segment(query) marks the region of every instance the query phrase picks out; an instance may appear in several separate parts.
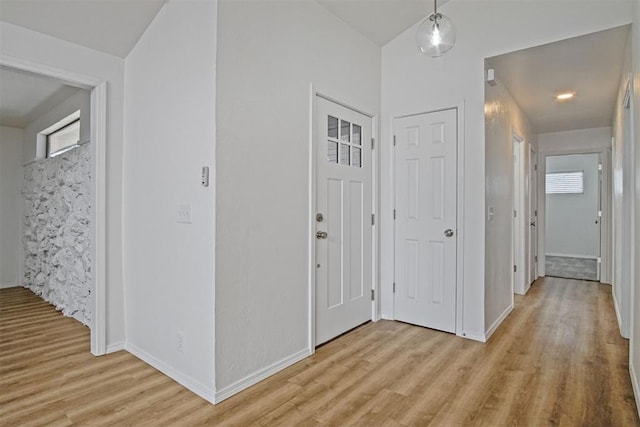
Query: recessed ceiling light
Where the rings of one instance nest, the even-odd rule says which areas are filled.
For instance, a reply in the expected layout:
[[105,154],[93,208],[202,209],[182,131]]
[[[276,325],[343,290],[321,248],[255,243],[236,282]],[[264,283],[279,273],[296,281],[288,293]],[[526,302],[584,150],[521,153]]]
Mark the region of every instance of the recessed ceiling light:
[[567,92],[559,94],[556,97],[557,100],[568,100],[574,97],[575,96],[575,92]]

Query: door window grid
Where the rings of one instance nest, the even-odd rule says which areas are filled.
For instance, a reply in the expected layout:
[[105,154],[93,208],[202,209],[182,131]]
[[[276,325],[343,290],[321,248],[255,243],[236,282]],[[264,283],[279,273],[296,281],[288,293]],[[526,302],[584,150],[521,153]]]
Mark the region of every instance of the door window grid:
[[328,115],[327,136],[327,158],[329,163],[332,163],[356,167],[362,167],[362,127],[354,123]]

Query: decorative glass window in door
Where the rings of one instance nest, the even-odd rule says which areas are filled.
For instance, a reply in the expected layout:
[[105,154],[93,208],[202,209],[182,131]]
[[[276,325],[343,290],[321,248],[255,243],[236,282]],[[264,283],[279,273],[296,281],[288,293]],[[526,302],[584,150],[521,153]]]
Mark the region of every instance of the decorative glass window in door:
[[327,158],[329,162],[349,166],[358,167],[362,167],[362,130],[361,126],[351,122],[328,115],[327,138]]

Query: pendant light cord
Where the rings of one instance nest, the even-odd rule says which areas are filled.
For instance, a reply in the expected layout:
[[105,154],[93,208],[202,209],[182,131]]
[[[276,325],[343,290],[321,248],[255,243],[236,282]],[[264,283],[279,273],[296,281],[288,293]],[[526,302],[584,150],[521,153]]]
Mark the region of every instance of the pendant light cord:
[[437,15],[437,0],[434,0],[434,16]]

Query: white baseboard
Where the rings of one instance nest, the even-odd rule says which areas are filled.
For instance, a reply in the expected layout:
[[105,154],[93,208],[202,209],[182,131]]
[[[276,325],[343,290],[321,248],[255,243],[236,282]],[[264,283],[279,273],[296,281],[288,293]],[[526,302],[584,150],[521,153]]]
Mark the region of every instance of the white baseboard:
[[612,294],[614,305],[614,309],[616,316],[617,322],[619,327],[619,331],[622,337],[629,339],[629,335],[630,334],[626,333],[625,328],[623,328],[623,325],[621,317],[621,313],[615,292],[615,289],[612,289]]
[[304,359],[312,354],[311,349],[307,348],[272,364],[263,369],[251,374],[240,380],[222,389],[215,393],[215,403],[218,403],[224,400],[280,371]]
[[118,341],[120,342],[113,343],[106,346],[106,354],[107,354],[123,350],[125,349],[125,345],[124,341]]
[[585,255],[567,254],[547,253],[546,252],[545,256],[564,257],[572,258],[589,259],[596,260],[599,258],[596,256]]
[[482,343],[486,342],[485,334],[474,332],[465,331],[460,334],[457,336],[475,341],[482,342]]
[[215,403],[215,390],[210,387],[206,386],[154,357],[143,350],[138,348],[134,345],[126,343],[124,349],[138,358],[160,371],[194,393],[211,403]]
[[8,283],[0,283],[0,289],[11,288],[20,286],[15,282],[10,282]]
[[640,390],[637,377],[632,360],[630,360],[629,367],[630,376],[636,404],[637,412],[638,410],[638,414],[640,417],[640,405],[638,405],[639,400],[640,396]]
[[485,341],[488,341],[489,339],[497,329],[500,325],[513,310],[515,305],[511,304],[503,311],[503,312],[493,323],[490,327],[485,333]]

